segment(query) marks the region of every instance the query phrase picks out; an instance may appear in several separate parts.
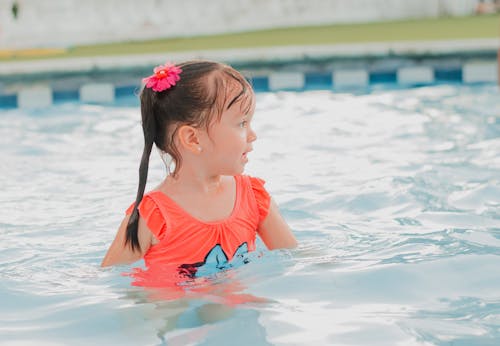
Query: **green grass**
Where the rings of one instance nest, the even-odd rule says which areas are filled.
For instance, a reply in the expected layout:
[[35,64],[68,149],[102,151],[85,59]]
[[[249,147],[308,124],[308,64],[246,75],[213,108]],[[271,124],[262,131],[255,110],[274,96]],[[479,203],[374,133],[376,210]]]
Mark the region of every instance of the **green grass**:
[[28,59],[79,57],[103,55],[113,55],[189,51],[198,50],[263,47],[294,45],[312,45],[371,42],[406,41],[460,39],[491,38],[500,37],[500,13],[495,15],[428,19],[405,21],[358,24],[334,25],[299,27],[220,35],[186,38],[168,39],[79,46],[71,47],[62,52],[55,51],[52,55],[42,51],[38,54],[33,49],[30,54],[25,54],[21,51],[0,51],[0,61]]

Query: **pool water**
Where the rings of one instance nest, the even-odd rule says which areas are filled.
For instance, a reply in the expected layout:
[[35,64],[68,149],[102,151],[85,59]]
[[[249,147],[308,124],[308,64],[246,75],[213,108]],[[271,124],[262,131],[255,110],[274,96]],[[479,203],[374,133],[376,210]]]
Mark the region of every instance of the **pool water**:
[[[64,103],[42,110],[0,110],[1,165],[0,228],[0,344],[15,345],[86,345],[91,344],[158,345],[500,345],[500,96],[495,85],[437,85],[411,89],[381,88],[365,93],[336,93],[325,91],[259,93],[254,123],[258,136],[246,173],[262,177],[301,244],[297,250],[267,251],[260,242],[257,251],[248,255],[249,263],[185,283],[185,295],[177,299],[162,290],[132,287],[130,278],[121,274],[143,264],[104,269],[99,266],[126,208],[134,200],[142,141],[137,100],[123,99],[113,106]],[[153,154],[148,187],[161,181],[164,171],[159,155]]]

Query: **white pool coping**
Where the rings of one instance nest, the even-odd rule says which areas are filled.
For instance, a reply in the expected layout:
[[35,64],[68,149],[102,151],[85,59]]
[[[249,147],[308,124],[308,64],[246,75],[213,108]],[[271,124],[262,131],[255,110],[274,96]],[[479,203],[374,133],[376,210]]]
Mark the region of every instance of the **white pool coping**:
[[0,76],[58,72],[83,72],[99,70],[120,69],[154,66],[168,61],[177,62],[194,59],[206,59],[231,63],[270,62],[337,57],[341,58],[360,57],[409,56],[421,55],[436,56],[450,54],[462,54],[480,52],[494,52],[500,49],[500,38],[478,39],[454,40],[385,42],[298,46],[264,47],[237,49],[171,52],[148,54],[120,55],[46,59],[5,62],[0,64]]

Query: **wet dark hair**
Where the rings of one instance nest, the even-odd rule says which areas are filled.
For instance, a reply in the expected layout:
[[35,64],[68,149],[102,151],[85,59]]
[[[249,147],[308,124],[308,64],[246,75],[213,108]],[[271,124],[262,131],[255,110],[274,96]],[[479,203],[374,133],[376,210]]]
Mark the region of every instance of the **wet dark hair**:
[[[244,100],[248,111],[251,106],[252,102],[245,102],[253,96],[252,87],[241,74],[228,65],[209,61],[189,61],[176,66],[181,67],[180,79],[175,86],[160,92],[154,91],[150,88],[143,88],[140,95],[142,123],[144,138],[144,148],[139,169],[139,184],[135,204],[127,226],[125,244],[129,244],[133,251],[141,249],[138,238],[138,228],[139,216],[138,207],[143,197],[147,180],[149,161],[153,143],[163,152],[170,155],[175,165],[173,176],[177,174],[182,162],[179,152],[175,145],[174,137],[180,125],[188,125],[208,128],[216,115],[219,121],[223,111],[239,100]],[[241,91],[229,101],[229,94],[237,85],[241,86]]]

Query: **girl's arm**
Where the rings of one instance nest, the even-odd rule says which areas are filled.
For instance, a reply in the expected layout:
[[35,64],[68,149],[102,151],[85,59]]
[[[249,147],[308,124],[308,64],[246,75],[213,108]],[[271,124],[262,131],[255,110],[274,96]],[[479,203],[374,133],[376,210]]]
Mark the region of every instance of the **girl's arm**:
[[115,238],[107,252],[100,266],[103,267],[119,264],[127,264],[132,263],[142,258],[152,244],[153,239],[153,235],[147,226],[146,223],[142,217],[139,218],[138,237],[140,246],[140,250],[133,251],[129,244],[125,244],[126,230],[130,216],[129,214],[124,219],[120,225]]
[[271,201],[269,211],[267,216],[261,224],[258,230],[258,233],[268,249],[289,248],[294,248],[297,246],[297,242],[288,225],[282,217],[276,204],[272,198]]

